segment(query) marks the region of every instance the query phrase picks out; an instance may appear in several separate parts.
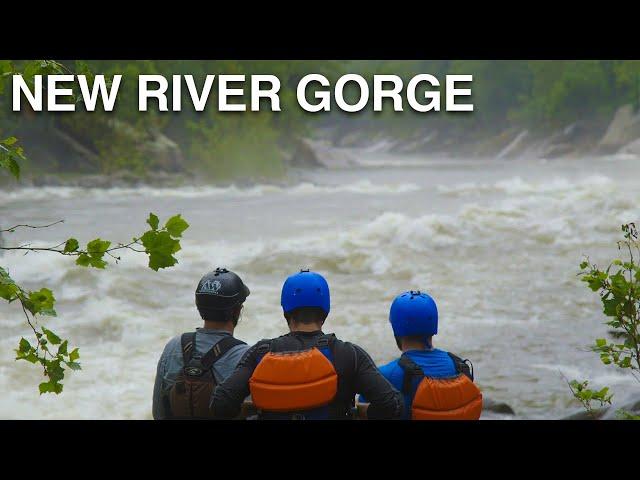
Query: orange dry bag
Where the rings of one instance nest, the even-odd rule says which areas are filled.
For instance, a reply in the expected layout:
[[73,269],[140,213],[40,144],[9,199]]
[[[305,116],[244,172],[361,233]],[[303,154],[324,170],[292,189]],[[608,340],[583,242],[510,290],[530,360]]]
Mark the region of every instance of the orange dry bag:
[[333,400],[337,392],[337,374],[333,364],[333,336],[322,335],[310,350],[287,352],[277,352],[276,342],[272,341],[262,347],[261,358],[251,377],[249,385],[253,403],[259,411],[259,417],[263,419],[329,419],[329,405]]
[[461,364],[467,366],[457,357],[450,354],[456,367],[457,375],[453,377],[435,378],[427,376],[417,364],[406,355],[402,355],[399,364],[404,371],[403,394],[408,395],[413,395],[411,410],[411,420],[479,420],[482,409],[482,394],[478,388],[473,382],[473,377],[468,368],[461,367]]

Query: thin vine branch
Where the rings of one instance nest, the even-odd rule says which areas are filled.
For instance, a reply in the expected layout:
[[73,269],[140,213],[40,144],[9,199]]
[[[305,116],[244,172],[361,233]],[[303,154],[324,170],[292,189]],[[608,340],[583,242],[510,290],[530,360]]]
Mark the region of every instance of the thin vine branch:
[[14,232],[16,229],[21,228],[40,229],[44,228],[48,228],[58,224],[64,223],[63,219],[46,225],[37,225],[37,226],[26,224],[21,224],[15,225],[6,229],[1,229],[0,232]]
[[58,248],[65,244],[65,241],[51,247],[35,247],[27,246],[30,244],[19,245],[21,246],[0,247],[0,250],[15,251],[29,251],[36,252],[45,251],[57,253],[67,256],[79,256],[83,254],[107,254],[119,260],[120,258],[112,255],[111,252],[119,250],[126,249],[141,253],[145,253],[145,250],[139,250],[132,247],[135,245],[142,245],[138,239],[127,244],[118,244],[117,246],[104,250],[79,250],[68,252],[60,248]]

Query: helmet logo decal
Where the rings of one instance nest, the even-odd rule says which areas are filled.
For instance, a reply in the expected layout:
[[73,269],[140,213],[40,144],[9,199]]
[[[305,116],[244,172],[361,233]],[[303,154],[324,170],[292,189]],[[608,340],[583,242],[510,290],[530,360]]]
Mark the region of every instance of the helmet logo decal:
[[215,294],[219,291],[222,286],[221,282],[218,280],[211,280],[209,279],[204,282],[201,287],[200,290],[201,293],[210,293]]

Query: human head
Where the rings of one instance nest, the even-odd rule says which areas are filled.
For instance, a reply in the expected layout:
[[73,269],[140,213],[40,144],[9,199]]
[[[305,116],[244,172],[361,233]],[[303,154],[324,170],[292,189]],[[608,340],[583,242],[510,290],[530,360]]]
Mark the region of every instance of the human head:
[[221,326],[230,322],[235,328],[244,302],[251,292],[238,275],[224,268],[217,268],[202,277],[198,283],[195,294],[196,305],[202,319],[206,322]]
[[399,350],[404,350],[412,348],[420,348],[431,347],[433,335],[437,334],[438,328],[438,312],[436,304],[432,297],[425,293],[418,291],[407,291],[397,296],[391,305],[389,317]]
[[302,325],[321,328],[330,311],[330,295],[328,283],[322,275],[308,270],[303,270],[288,277],[283,284],[281,295],[281,305],[288,324],[292,328]]

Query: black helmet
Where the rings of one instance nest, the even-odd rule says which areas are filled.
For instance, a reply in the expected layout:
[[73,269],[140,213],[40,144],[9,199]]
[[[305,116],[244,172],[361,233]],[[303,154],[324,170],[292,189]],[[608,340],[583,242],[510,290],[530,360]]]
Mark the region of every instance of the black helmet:
[[204,275],[199,282],[195,294],[196,305],[202,318],[206,318],[209,312],[216,314],[221,311],[228,310],[244,302],[250,291],[238,275],[224,268],[216,268],[215,270]]

